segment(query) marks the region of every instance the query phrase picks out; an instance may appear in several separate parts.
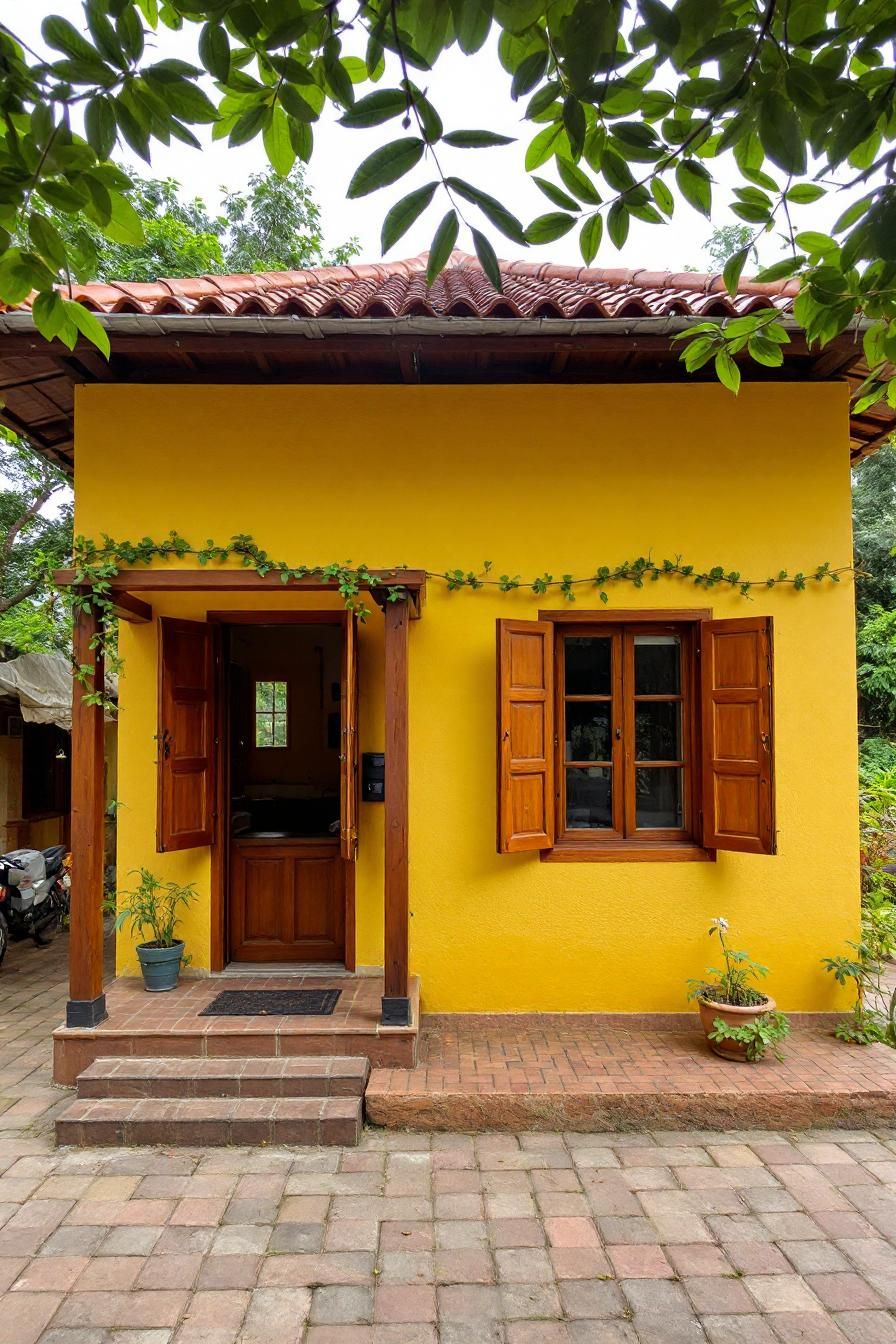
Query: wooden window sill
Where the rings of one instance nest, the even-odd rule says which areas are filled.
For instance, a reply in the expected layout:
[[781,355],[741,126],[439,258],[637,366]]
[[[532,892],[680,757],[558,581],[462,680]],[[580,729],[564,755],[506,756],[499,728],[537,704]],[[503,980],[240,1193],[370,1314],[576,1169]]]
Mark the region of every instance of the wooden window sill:
[[609,841],[601,844],[559,843],[550,849],[539,851],[542,862],[715,862],[717,852],[692,842],[677,842],[647,844],[635,841]]

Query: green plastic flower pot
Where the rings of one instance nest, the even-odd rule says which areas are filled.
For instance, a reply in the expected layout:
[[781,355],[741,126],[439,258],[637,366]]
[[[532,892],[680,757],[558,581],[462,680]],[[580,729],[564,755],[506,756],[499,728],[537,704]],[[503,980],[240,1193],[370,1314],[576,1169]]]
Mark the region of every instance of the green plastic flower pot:
[[136,950],[143,974],[145,989],[149,992],[163,992],[171,990],[177,986],[184,950],[184,941],[178,940],[170,947],[160,947],[150,944],[138,945]]

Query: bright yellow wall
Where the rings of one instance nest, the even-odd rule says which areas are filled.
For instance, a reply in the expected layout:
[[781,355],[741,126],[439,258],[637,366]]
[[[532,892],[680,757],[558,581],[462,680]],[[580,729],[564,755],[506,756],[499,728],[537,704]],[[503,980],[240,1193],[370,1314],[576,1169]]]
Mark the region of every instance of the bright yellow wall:
[[[198,542],[246,531],[277,556],[294,562],[477,568],[489,558],[498,574],[584,573],[649,551],[707,567],[718,563],[752,577],[850,561],[847,390],[844,385],[747,385],[736,399],[718,386],[275,387],[93,386],[77,389],[77,527],[83,534],[162,538],[172,527]],[[761,590],[752,602],[718,589],[708,595],[679,582],[613,589],[609,607],[711,606],[717,616],[771,613],[775,621],[778,852],[772,857],[720,853],[716,863],[542,864],[536,856],[495,854],[495,617],[531,615],[562,600],[486,591],[451,594],[432,580],[423,619],[411,626],[411,958],[427,1010],[682,1010],[686,977],[700,974],[712,952],[706,933],[711,916],[726,915],[737,942],[773,968],[769,989],[786,1009],[830,1009],[836,1001],[818,958],[839,951],[858,928],[856,740],[852,583],[799,593]],[[156,636],[152,625],[122,629],[119,872],[147,863],[161,875],[208,885],[208,852],[155,855]],[[357,963],[378,964],[382,957],[382,808],[363,805],[358,875]],[[381,618],[376,612],[362,632],[362,750],[382,749]],[[208,966],[208,912],[203,902],[185,929],[196,967]],[[185,594],[154,603],[159,613],[201,617],[206,600]],[[278,593],[278,604],[313,605]]]

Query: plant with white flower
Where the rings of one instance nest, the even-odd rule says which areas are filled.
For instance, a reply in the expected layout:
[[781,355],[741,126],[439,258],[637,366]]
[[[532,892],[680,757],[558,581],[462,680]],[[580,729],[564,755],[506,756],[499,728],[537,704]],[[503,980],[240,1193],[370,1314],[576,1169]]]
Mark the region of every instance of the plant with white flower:
[[688,981],[689,989],[688,997],[692,999],[702,998],[716,1002],[740,1007],[752,1006],[765,1002],[766,996],[749,983],[760,980],[768,974],[768,968],[756,962],[744,951],[730,948],[726,939],[730,921],[721,916],[711,920],[709,936],[718,935],[724,959],[724,968],[708,968],[705,979]]

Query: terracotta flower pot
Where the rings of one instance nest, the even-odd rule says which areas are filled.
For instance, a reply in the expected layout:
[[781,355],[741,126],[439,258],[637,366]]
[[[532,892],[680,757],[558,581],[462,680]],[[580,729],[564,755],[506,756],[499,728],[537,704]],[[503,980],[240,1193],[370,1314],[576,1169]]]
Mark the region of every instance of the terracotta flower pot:
[[775,1011],[777,1005],[773,999],[767,998],[758,1004],[747,1006],[738,1006],[720,1003],[700,997],[697,1001],[702,1025],[708,1043],[712,1051],[722,1058],[738,1062],[746,1062],[746,1045],[735,1041],[715,1041],[710,1039],[710,1034],[714,1029],[715,1020],[720,1017],[729,1027],[737,1027],[749,1025],[765,1014]]

